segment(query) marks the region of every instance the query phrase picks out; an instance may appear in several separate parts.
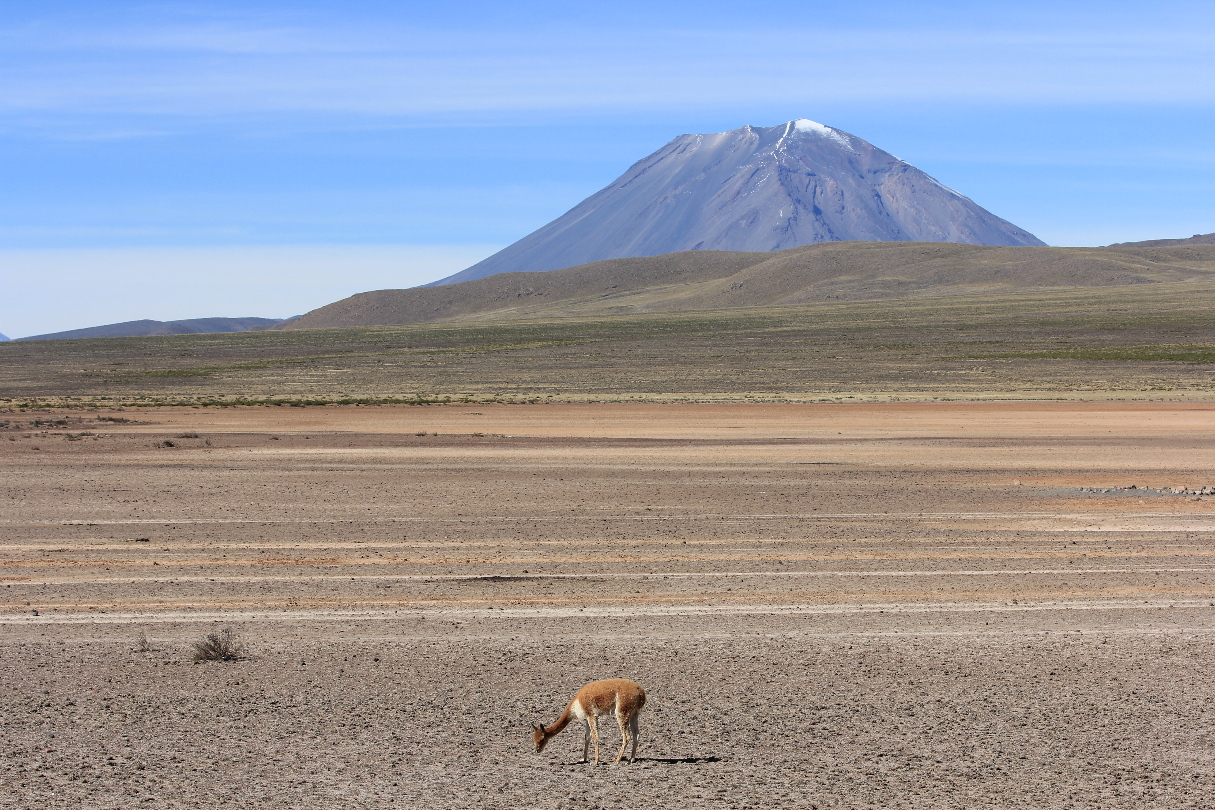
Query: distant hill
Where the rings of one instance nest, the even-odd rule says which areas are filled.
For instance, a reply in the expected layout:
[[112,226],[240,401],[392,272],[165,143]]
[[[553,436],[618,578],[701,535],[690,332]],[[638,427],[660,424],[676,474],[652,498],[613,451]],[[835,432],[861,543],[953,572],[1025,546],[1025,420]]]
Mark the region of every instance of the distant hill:
[[282,323],[282,319],[248,318],[212,318],[190,319],[165,322],[153,320],[138,320],[20,338],[20,341],[111,337],[157,336],[185,334],[240,332],[266,328]]
[[3,342],[11,340],[6,336],[4,334],[0,333],[0,342]]
[[614,259],[548,272],[504,273],[451,285],[361,293],[310,312],[278,329],[315,328],[722,309],[753,306],[784,306],[821,301],[936,296],[1012,290],[1153,284],[1215,279],[1215,246],[1191,245],[1168,248],[1071,248],[892,242],[833,242],[773,252],[689,251],[651,257]]
[[1187,238],[1167,239],[1150,240],[1137,242],[1115,243],[1109,247],[1165,247],[1185,245],[1215,245],[1215,232],[1206,234],[1197,234]]
[[473,266],[429,286],[461,282],[504,272],[549,271],[607,259],[650,256],[689,250],[771,251],[826,242],[858,240],[951,242],[986,245],[1044,245],[1030,233],[997,216],[913,166],[854,135],[804,118],[771,127],[745,127],[721,133],[682,135],[634,165],[618,179],[559,218]]

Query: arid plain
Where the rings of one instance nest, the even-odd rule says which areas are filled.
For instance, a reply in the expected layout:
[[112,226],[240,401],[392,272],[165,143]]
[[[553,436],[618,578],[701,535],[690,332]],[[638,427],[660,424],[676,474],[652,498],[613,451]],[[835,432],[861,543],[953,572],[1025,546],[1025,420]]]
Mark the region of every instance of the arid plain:
[[[2,609],[0,616],[0,807],[614,807],[1199,808],[1215,803],[1215,495],[1215,404],[1123,401],[746,404],[595,404],[10,410],[0,421]],[[636,765],[580,766],[581,734],[572,727],[538,756],[529,749],[528,722],[553,720],[583,682],[613,675],[637,679],[649,690]],[[238,631],[248,648],[242,660],[192,664],[190,644],[221,627]],[[606,722],[603,736],[614,755],[617,730]]]

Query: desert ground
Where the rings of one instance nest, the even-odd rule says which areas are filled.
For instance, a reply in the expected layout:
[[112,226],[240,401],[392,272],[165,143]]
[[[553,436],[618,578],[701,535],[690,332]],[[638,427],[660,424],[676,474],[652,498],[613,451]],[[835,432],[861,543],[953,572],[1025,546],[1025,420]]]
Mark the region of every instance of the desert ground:
[[[591,404],[13,410],[0,416],[0,746],[0,807],[821,808],[1210,808],[1215,802],[1215,497],[1215,412],[1212,403],[891,402],[838,404]],[[538,755],[530,749],[529,722],[552,722],[582,683],[623,675],[648,689],[637,763],[581,765],[581,732],[573,725]],[[221,628],[238,632],[246,651],[238,661],[193,663],[191,644]],[[614,758],[619,734],[610,718],[601,725],[605,757]]]

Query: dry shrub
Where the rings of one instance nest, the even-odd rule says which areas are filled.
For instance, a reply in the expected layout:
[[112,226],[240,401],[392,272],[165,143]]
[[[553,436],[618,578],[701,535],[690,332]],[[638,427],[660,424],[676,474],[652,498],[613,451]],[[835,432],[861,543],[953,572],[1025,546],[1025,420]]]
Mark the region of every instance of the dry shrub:
[[216,633],[210,633],[192,645],[194,662],[207,661],[227,661],[236,660],[244,656],[244,644],[237,633],[227,628]]

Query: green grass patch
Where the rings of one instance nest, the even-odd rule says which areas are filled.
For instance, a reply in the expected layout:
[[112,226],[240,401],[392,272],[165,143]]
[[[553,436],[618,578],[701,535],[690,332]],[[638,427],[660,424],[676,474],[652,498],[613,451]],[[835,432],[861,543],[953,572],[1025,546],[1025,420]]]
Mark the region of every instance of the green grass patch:
[[[462,355],[555,348],[585,343],[587,340],[542,340],[470,345],[457,347],[411,349],[366,353],[351,352],[339,354],[278,358],[217,365],[175,368],[160,368],[103,372],[109,382],[132,382],[146,379],[203,377],[250,370],[261,370],[281,366],[339,361],[346,362],[355,359],[404,357],[422,357],[453,354]],[[112,363],[106,365],[127,365]]]

